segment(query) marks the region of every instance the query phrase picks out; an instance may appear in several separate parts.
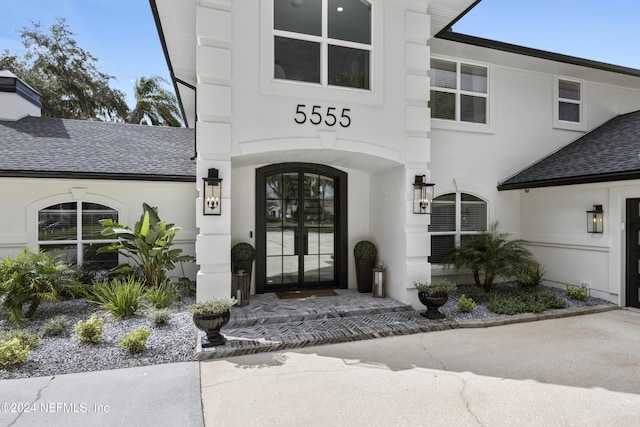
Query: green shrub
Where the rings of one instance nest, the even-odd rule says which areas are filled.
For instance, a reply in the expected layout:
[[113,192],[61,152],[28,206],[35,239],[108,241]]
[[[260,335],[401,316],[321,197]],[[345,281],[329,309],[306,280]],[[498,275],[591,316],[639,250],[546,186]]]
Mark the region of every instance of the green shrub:
[[375,260],[377,255],[377,248],[372,242],[365,240],[356,243],[354,247],[354,257],[356,260],[361,259]]
[[28,347],[22,344],[18,338],[14,338],[7,341],[0,341],[0,366],[5,367],[21,364],[26,362],[29,351]]
[[507,233],[498,232],[498,222],[494,222],[487,231],[471,236],[459,247],[454,248],[444,261],[445,265],[453,265],[458,269],[471,269],[476,285],[483,287],[486,292],[493,290],[493,283],[496,278],[508,279],[513,277],[525,266],[532,261],[532,255],[525,247],[526,241],[519,239],[512,240]]
[[104,321],[94,313],[87,321],[80,320],[75,326],[76,333],[72,337],[84,344],[99,344],[101,340],[101,336],[104,329]]
[[[195,258],[189,255],[182,255],[182,249],[173,247],[173,239],[180,229],[172,224],[167,224],[159,218],[157,209],[143,202],[143,213],[132,229],[125,225],[116,222],[111,219],[103,219],[98,222],[104,227],[101,234],[107,238],[119,240],[110,245],[99,248],[97,253],[117,253],[131,260],[140,271],[143,283],[149,287],[154,287],[167,282],[167,272],[175,269],[176,263],[193,262]],[[127,264],[122,264],[114,269],[115,272],[131,272],[132,268]]]
[[147,313],[147,317],[152,323],[156,327],[160,327],[168,325],[171,319],[171,314],[169,310],[164,308],[162,309],[152,309]]
[[431,284],[427,283],[421,283],[417,282],[413,284],[419,292],[423,292],[429,295],[448,294],[455,292],[457,288],[456,284],[446,279],[435,282]]
[[166,308],[179,299],[179,293],[175,285],[170,282],[166,282],[166,283],[147,289],[145,296],[151,305],[152,306],[158,309]]
[[9,341],[13,339],[18,339],[21,345],[29,350],[33,350],[38,348],[40,344],[40,337],[36,334],[24,329],[14,329],[7,331],[0,331],[0,341]]
[[193,304],[188,307],[188,311],[193,314],[219,314],[224,313],[230,310],[232,306],[236,304],[237,300],[233,297],[226,299],[215,299]]
[[65,315],[59,315],[54,317],[47,320],[44,325],[42,332],[43,336],[57,336],[66,335],[67,329],[70,325],[70,323]]
[[466,295],[462,294],[459,299],[457,303],[457,306],[460,311],[464,313],[471,313],[476,308],[476,304],[472,298],[466,297]]
[[131,354],[135,354],[142,353],[146,348],[146,343],[147,339],[150,335],[150,330],[143,328],[138,328],[128,333],[127,333],[125,337],[119,341],[120,346],[122,349],[127,351]]
[[537,288],[541,286],[544,279],[545,271],[543,267],[537,262],[532,260],[530,263],[524,263],[521,269],[517,272],[516,276],[516,280],[519,286],[525,289],[533,289]]
[[584,288],[571,287],[567,285],[565,289],[565,291],[568,297],[575,300],[584,301],[586,300],[586,289]]
[[101,282],[94,282],[91,294],[91,301],[97,304],[103,309],[107,311],[117,318],[121,318],[133,316],[139,307],[145,292],[145,289],[141,281],[133,276],[128,276],[115,279],[110,282],[105,281]]
[[506,314],[510,315],[528,312],[539,313],[551,308],[563,308],[566,306],[565,302],[559,299],[552,294],[547,292],[535,291],[521,291],[499,292],[495,292],[490,295],[487,304],[487,309],[498,314]]
[[[56,261],[52,254],[34,249],[24,248],[15,258],[5,257],[0,264],[0,301],[8,313],[10,322],[15,326],[22,326],[26,319],[33,315],[42,301],[55,302],[66,296],[79,296],[85,294],[85,288],[78,279],[78,270],[74,267],[68,265],[61,261]],[[27,311],[23,311],[24,306],[28,304]]]

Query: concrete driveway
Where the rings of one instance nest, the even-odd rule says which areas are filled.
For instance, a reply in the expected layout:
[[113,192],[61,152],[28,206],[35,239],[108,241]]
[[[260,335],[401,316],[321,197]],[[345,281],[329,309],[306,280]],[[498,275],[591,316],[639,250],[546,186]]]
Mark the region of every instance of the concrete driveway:
[[460,329],[253,355],[201,362],[202,401],[206,426],[579,426],[640,426],[640,311],[616,310],[597,314],[480,329]]

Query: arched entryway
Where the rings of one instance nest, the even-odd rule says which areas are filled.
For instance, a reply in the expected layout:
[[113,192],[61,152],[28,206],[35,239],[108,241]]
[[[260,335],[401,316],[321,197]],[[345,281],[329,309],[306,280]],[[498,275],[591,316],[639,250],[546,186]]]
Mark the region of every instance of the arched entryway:
[[347,288],[347,173],[328,166],[308,163],[281,163],[258,168],[256,172],[256,275],[255,280],[257,293],[316,288]]

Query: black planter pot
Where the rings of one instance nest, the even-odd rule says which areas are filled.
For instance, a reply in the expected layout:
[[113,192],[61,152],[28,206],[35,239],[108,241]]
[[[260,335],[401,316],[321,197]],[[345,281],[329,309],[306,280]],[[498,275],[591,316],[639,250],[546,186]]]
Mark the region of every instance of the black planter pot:
[[360,293],[368,293],[372,292],[373,269],[375,265],[375,259],[355,259],[356,268],[357,284],[357,288]]
[[193,319],[195,326],[206,333],[206,336],[201,338],[201,344],[202,348],[206,348],[225,344],[226,340],[219,330],[230,321],[230,310],[224,313],[214,314],[194,314]]
[[431,320],[441,319],[446,316],[438,311],[439,307],[443,306],[448,300],[448,294],[445,293],[429,295],[428,293],[424,292],[418,292],[418,296],[421,303],[427,307],[426,311],[419,313],[423,316]]

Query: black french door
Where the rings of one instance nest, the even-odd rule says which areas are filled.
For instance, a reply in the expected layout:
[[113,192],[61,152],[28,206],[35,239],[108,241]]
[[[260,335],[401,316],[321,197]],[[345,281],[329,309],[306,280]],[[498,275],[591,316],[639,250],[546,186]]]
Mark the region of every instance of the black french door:
[[346,174],[333,168],[320,165],[295,163],[273,165],[258,169],[256,176],[256,292],[263,292],[316,288],[346,288]]
[[640,308],[640,198],[627,199],[626,204],[626,305],[629,306]]

